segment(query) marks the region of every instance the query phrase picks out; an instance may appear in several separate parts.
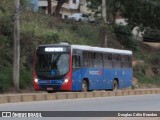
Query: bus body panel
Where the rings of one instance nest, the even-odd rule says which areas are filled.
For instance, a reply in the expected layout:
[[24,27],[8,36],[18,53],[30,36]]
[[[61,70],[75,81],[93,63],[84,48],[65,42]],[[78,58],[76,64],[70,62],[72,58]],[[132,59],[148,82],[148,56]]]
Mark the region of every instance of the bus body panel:
[[47,88],[53,88],[53,90],[60,90],[60,89],[62,85],[64,80],[62,79],[58,80],[39,80],[39,85],[40,85],[42,89],[47,90]]
[[120,69],[113,69],[107,68],[109,69],[105,68],[104,72],[105,80],[107,80],[107,85],[106,89],[112,89],[113,87],[113,82],[116,78],[118,80],[119,84],[119,88],[123,88],[124,84],[122,73],[122,70]]
[[102,86],[103,79],[104,81],[103,69],[101,68],[82,68],[82,80],[87,79],[89,80],[89,90],[94,90],[103,89],[104,87],[104,83]]
[[124,84],[124,82],[122,74],[122,69],[118,68],[118,69],[113,70],[113,80],[117,79],[119,84],[119,88],[123,88]]
[[74,70],[72,73],[72,90],[75,91],[80,91],[82,88],[82,84],[81,86],[82,82],[81,73],[81,69],[76,69],[78,70]]
[[109,68],[107,69],[106,67],[104,70],[104,78],[106,81],[106,89],[112,89],[112,85],[113,77],[113,70]]
[[132,69],[125,69],[122,71],[123,75],[124,85],[123,87],[125,88],[128,87],[132,85],[132,75],[133,77],[132,72],[133,72]]
[[[52,89],[57,91],[58,89],[59,91],[62,90],[68,91],[72,91],[72,77],[70,73],[68,74],[62,79],[54,79],[50,80],[44,79],[46,80],[39,79],[38,83],[41,88],[42,89],[47,90],[47,88],[54,88]],[[64,82],[66,78],[68,78],[68,82],[66,83]]]
[[72,89],[73,91],[77,90],[81,90],[81,86],[83,78],[84,79],[88,79],[89,81],[89,90],[95,90],[112,89],[113,87],[113,82],[117,77],[119,84],[119,88],[123,88],[131,86],[132,81],[132,71],[131,69],[127,69],[125,70],[126,74],[122,75],[122,71],[124,70],[119,69],[113,70],[115,69],[108,69],[92,68],[84,68],[77,70],[72,73],[73,75],[73,85]]
[[[119,88],[125,88],[131,86],[132,82],[132,70],[130,69],[126,69],[122,70],[118,69],[114,70],[115,69],[109,69],[91,68],[84,68],[76,70],[72,73],[72,89],[69,88],[63,89],[60,88],[64,85],[63,84],[64,79],[58,80],[39,80],[39,85],[42,89],[46,89],[48,87],[56,87],[56,90],[58,87],[58,90],[64,90],[81,91],[82,89],[82,80],[86,78],[89,80],[89,90],[95,90],[112,89],[113,87],[113,80],[116,78],[118,78],[119,84]],[[124,75],[120,74],[123,73],[125,70],[125,74]]]

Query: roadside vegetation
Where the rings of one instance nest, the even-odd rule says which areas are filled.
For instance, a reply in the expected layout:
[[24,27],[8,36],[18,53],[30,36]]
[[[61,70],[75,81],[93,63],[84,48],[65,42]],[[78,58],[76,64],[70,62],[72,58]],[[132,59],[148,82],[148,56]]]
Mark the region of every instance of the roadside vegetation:
[[[21,48],[20,55],[20,87],[21,89],[32,88],[32,84],[33,64],[34,50],[38,45],[43,44],[51,44],[63,42],[67,42],[73,44],[95,45],[97,45],[99,37],[97,33],[97,27],[99,26],[93,26],[89,24],[67,22],[61,22],[63,21],[57,22],[55,23],[53,16],[41,14],[41,12],[37,13],[34,13],[25,9],[25,3],[20,18],[20,28],[21,32],[20,39]],[[2,92],[8,90],[13,90],[13,83],[12,79],[13,63],[12,58],[13,60],[13,15],[12,6],[11,8],[12,3],[8,0],[9,4],[8,7],[4,7],[1,5],[8,4],[6,0],[2,1],[1,0],[0,9],[0,56],[1,60],[0,69],[0,91]]]
[[[37,45],[44,44],[51,44],[63,42],[67,42],[73,44],[81,44],[86,45],[99,46],[103,45],[103,38],[101,32],[102,27],[107,34],[108,34],[109,38],[107,46],[115,48],[128,49],[132,50],[134,54],[133,58],[137,60],[141,60],[145,61],[144,65],[136,66],[134,68],[134,75],[139,81],[140,85],[149,84],[154,84],[160,86],[160,82],[159,78],[160,74],[160,54],[156,54],[159,52],[154,51],[154,53],[149,50],[150,55],[148,57],[148,53],[145,53],[146,48],[140,45],[143,44],[136,41],[132,36],[130,27],[126,26],[116,25],[113,26],[104,24],[101,20],[98,24],[82,23],[66,21],[55,21],[53,17],[49,15],[45,15],[40,12],[38,13],[34,13],[26,9],[25,8],[25,4],[23,3],[22,9],[23,14],[21,13],[20,21],[21,21],[20,25],[21,33],[20,40],[21,48],[20,71],[20,89],[32,89],[33,60],[34,54],[34,50]],[[13,17],[12,2],[9,0],[2,0],[0,3],[0,61],[1,59],[0,68],[0,92],[9,91],[13,90],[12,74],[13,64]],[[154,73],[150,77],[146,76],[146,69],[150,69]]]

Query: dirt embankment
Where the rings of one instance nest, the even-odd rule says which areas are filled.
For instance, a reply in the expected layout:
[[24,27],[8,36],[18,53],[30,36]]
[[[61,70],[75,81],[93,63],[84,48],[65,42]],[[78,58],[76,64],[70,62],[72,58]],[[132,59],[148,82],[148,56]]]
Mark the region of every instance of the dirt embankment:
[[151,47],[152,48],[156,49],[160,49],[160,43],[150,42],[142,42],[145,44]]
[[[134,85],[139,84],[140,81],[139,78],[143,79],[147,79],[150,80],[145,83],[147,84],[150,83],[155,83],[153,84],[158,85],[157,81],[155,82],[153,82],[158,76],[160,76],[160,51],[159,53],[160,49],[160,43],[150,43],[146,42],[148,43],[140,43],[140,46],[141,58],[137,59],[139,58],[133,58],[133,62],[132,63],[134,68],[134,72],[133,83]],[[148,82],[151,80],[154,80],[151,82]],[[144,82],[147,80],[142,81]],[[137,77],[138,76],[140,77]]]

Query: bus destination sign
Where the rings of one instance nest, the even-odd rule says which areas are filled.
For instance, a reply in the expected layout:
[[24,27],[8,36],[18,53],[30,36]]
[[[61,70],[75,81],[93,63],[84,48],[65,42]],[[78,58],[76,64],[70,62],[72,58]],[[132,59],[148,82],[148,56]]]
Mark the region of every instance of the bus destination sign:
[[65,51],[64,48],[60,47],[47,47],[46,49],[45,47],[45,52],[60,52]]

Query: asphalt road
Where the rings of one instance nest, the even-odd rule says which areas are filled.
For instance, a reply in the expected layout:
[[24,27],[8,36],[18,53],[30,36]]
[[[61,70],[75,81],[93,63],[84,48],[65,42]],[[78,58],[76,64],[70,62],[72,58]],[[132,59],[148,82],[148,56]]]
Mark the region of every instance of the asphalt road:
[[[0,111],[160,111],[160,95],[142,95],[138,96],[122,96],[116,97],[118,96],[112,97],[98,98],[82,99],[62,100],[34,102],[20,103],[15,103],[1,104],[0,107]],[[47,119],[52,120],[57,120],[55,119],[62,120],[82,120],[82,119],[82,118],[73,118],[67,117],[65,118],[47,118]],[[106,120],[106,118],[83,118],[84,119],[87,120],[91,120],[89,119],[96,120]],[[154,120],[160,120],[160,118],[154,118]],[[130,120],[134,118],[132,118],[125,118],[125,119]],[[116,118],[117,119],[123,120],[124,118]],[[27,119],[31,120],[34,118],[27,118]],[[142,117],[137,118],[143,120]],[[109,119],[113,120],[111,119],[115,120],[115,118],[111,118]],[[46,119],[45,117],[41,119]],[[16,117],[15,120],[18,120]],[[152,118],[148,118],[149,120]],[[37,120],[39,119],[38,117]]]

